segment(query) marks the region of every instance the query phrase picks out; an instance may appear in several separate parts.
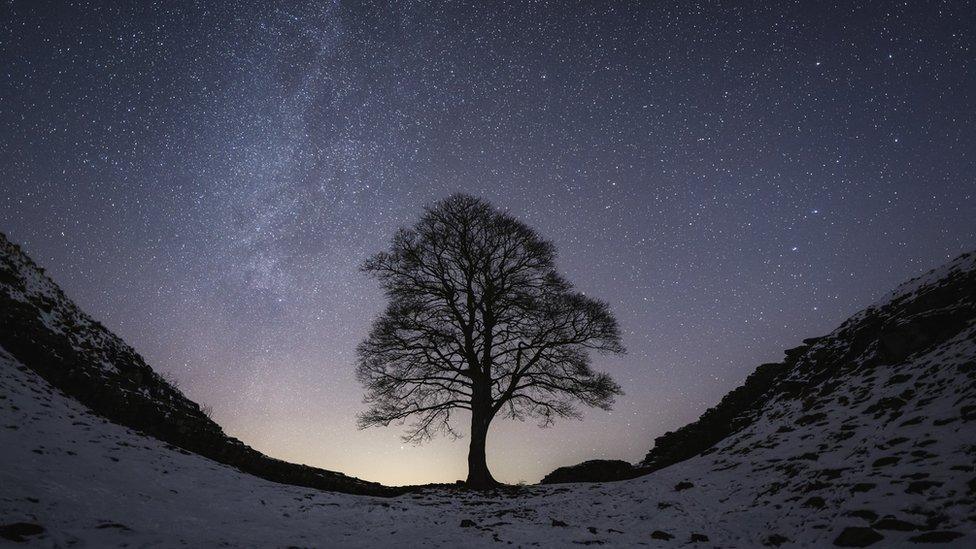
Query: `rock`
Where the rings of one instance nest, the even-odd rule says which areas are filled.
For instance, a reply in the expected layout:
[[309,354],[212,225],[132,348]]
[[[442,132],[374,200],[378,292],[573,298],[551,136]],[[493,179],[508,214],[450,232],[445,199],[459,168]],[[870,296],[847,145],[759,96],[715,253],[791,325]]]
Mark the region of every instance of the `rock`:
[[675,485],[674,490],[677,491],[681,491],[695,487],[694,486],[694,484],[690,482],[686,481],[682,481]]
[[976,405],[969,405],[961,408],[961,418],[965,421],[971,421],[976,420]]
[[838,536],[834,541],[834,545],[844,547],[867,547],[885,538],[874,529],[865,527],[846,527]]
[[640,464],[647,472],[659,469],[714,449],[717,443],[748,424],[764,401],[762,397],[770,391],[808,347],[804,346],[788,352],[785,362],[763,364],[747,377],[743,385],[730,392],[715,406],[707,410],[697,421],[676,430],[657,437],[652,448]]
[[44,528],[37,524],[22,522],[17,522],[0,526],[0,538],[6,539],[10,541],[19,542],[26,542],[28,537],[39,535],[44,532]]
[[962,533],[951,531],[931,531],[909,538],[910,541],[918,543],[947,543],[955,540],[963,536]]
[[693,533],[688,541],[691,543],[704,543],[709,541],[709,537],[706,535],[698,533]]
[[879,342],[879,354],[889,363],[895,363],[900,362],[912,354],[922,349],[936,341],[947,333],[954,333],[967,323],[966,312],[951,308],[934,309],[897,321],[893,321],[885,323],[878,338]]
[[796,424],[800,426],[804,426],[818,422],[826,418],[826,413],[816,413],[801,417],[796,420]]
[[621,460],[591,460],[576,465],[558,468],[547,475],[542,479],[541,484],[547,484],[581,482],[605,482],[629,479],[639,475],[641,471],[629,463]]
[[[131,531],[128,527],[120,523],[111,522],[108,522],[97,525],[95,529],[116,529],[126,531]],[[287,514],[284,516],[288,516]]]
[[777,547],[785,543],[791,542],[790,539],[786,537],[779,534],[772,534],[765,539],[763,543],[766,546],[770,546]]
[[912,531],[919,528],[915,525],[902,520],[891,517],[885,517],[871,524],[871,527],[878,530]]
[[907,404],[906,400],[896,396],[897,397],[884,397],[874,404],[864,410],[864,414],[873,414],[876,420],[887,413],[898,411]]
[[905,491],[907,493],[920,494],[931,488],[941,486],[943,482],[923,480],[917,480],[919,481],[914,481],[909,484]]
[[460,527],[464,528],[473,527],[477,526],[477,525],[473,520],[469,519],[463,519],[460,523]]
[[552,519],[551,524],[552,527],[568,527],[568,524],[560,520],[554,519]]
[[804,507],[819,509],[823,509],[826,505],[825,500],[821,497],[815,496],[807,499],[803,504]]
[[654,539],[668,541],[674,538],[674,535],[660,530],[656,530],[651,533],[651,538]]
[[900,460],[900,458],[896,456],[887,456],[876,460],[872,463],[872,467],[876,468],[889,466],[895,464],[897,464]]
[[887,381],[886,385],[891,385],[903,383],[911,379],[913,376],[906,374],[895,374]]

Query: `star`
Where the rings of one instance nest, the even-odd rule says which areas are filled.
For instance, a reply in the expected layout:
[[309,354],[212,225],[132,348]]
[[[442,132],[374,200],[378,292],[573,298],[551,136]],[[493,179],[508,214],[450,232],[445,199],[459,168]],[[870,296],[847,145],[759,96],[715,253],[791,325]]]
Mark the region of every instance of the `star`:
[[457,191],[477,195],[526,222],[555,244],[560,271],[584,293],[607,302],[618,316],[630,355],[621,363],[599,357],[594,364],[622,382],[628,404],[558,424],[541,436],[534,425],[500,421],[489,440],[501,481],[539,480],[553,463],[596,456],[566,449],[600,448],[599,454],[636,462],[657,436],[695,418],[747,375],[805,337],[821,334],[891,287],[976,246],[971,150],[976,150],[976,77],[971,56],[976,47],[966,3],[948,3],[935,10],[923,3],[825,5],[814,14],[783,2],[732,9],[678,2],[564,6],[559,10],[528,9],[515,3],[433,5],[424,1],[375,10],[356,2],[118,3],[110,8],[80,1],[6,3],[0,25],[3,102],[0,111],[0,230],[25,248],[77,302],[139,351],[154,369],[176,377],[191,399],[211,406],[227,432],[272,454],[392,485],[453,481],[464,475],[463,443],[440,438],[423,447],[401,446],[396,429],[359,431],[354,422],[364,393],[353,375],[357,346],[387,302],[380,289],[358,270],[365,258],[387,248],[399,228],[416,222],[426,205]]

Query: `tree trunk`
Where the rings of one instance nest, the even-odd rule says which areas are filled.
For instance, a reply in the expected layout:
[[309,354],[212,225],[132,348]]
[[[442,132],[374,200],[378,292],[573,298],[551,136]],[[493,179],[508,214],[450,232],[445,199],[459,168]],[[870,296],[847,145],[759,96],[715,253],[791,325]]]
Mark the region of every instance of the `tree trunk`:
[[468,459],[468,475],[466,483],[468,487],[479,489],[490,488],[499,484],[491,475],[486,461],[486,441],[488,430],[492,418],[490,403],[481,398],[480,391],[475,390],[472,400],[472,407],[471,438]]

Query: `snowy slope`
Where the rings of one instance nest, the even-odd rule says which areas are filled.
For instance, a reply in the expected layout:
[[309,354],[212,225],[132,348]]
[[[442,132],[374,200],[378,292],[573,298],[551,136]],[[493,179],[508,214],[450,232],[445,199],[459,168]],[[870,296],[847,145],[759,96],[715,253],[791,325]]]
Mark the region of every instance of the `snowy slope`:
[[[744,452],[779,428],[781,421],[764,421],[751,428],[724,452],[680,463],[639,479],[616,483],[528,487],[518,497],[463,495],[434,490],[390,499],[323,492],[267,482],[107,422],[60,394],[4,353],[0,360],[0,501],[0,523],[40,525],[43,533],[23,538],[41,546],[62,546],[80,542],[96,547],[127,544],[167,546],[370,546],[399,544],[488,545],[497,540],[552,546],[586,543],[668,546],[698,534],[718,545],[746,547],[786,540],[807,545],[830,543],[845,526],[863,526],[885,517],[965,534],[953,544],[962,547],[974,540],[973,503],[955,503],[966,489],[964,480],[972,477],[972,451],[976,436],[959,426],[939,439],[927,438],[931,425],[872,429],[814,457],[796,457],[818,450],[819,440],[802,428],[790,433],[793,446]],[[945,352],[973,360],[972,332],[945,347]],[[877,527],[887,543],[904,541],[921,533],[886,530]],[[825,486],[809,486],[789,468],[809,469]],[[870,465],[885,456],[906,457],[900,464],[882,467]],[[917,474],[929,474],[923,481],[942,484],[911,490]],[[952,405],[944,400],[931,407],[941,419]],[[916,443],[891,444],[899,436],[920,441]],[[938,459],[910,456],[920,448]],[[845,432],[842,417],[833,432]],[[824,499],[823,505],[810,503],[816,496]],[[875,486],[860,492],[859,484]],[[467,518],[476,526],[462,527]]]
[[7,352],[53,385],[113,422],[133,428],[173,444],[270,480],[323,489],[362,494],[384,494],[392,492],[389,488],[334,472],[285,462],[268,457],[227,435],[193,402],[152,369],[133,348],[78,308],[29,256],[0,233],[0,344]]
[[828,546],[836,542],[895,547],[938,541],[957,547],[976,547],[976,272],[972,253],[919,281],[909,283],[802,351],[742,427],[703,454],[635,479],[616,483],[533,486],[488,495],[433,489],[387,498],[341,494],[269,482],[104,420],[58,390],[7,351],[0,351],[0,537],[21,539],[40,546],[264,546],[341,547],[402,545],[487,546],[501,541],[521,545],[564,546],[579,544],[752,547],[766,545]]
[[[695,494],[683,495],[681,507],[658,510],[656,492],[666,498],[679,475],[664,475],[632,485],[591,485],[568,489],[530,487],[517,497],[488,497],[433,491],[388,498],[345,495],[271,483],[177,449],[94,416],[3,352],[0,356],[0,460],[0,522],[40,525],[44,532],[24,539],[47,547],[82,542],[96,547],[123,544],[213,546],[366,546],[427,543],[478,546],[494,544],[494,538],[529,543],[563,544],[578,541],[648,542],[655,523],[674,531],[705,528],[705,512]],[[461,527],[464,518],[476,522],[475,526]]]

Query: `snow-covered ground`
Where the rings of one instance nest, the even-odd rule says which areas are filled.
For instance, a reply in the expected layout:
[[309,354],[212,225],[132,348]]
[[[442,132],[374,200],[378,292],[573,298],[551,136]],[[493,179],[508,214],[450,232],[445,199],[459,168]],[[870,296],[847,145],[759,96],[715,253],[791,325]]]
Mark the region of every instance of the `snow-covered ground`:
[[634,480],[615,483],[525,487],[517,496],[465,494],[433,490],[391,498],[342,495],[271,483],[195,455],[185,453],[90,414],[2,351],[0,360],[0,524],[24,523],[40,525],[44,532],[23,538],[40,546],[278,546],[323,547],[515,544],[553,546],[592,544],[674,546],[707,536],[710,545],[746,547],[770,544],[830,545],[845,527],[874,525],[885,546],[915,546],[909,538],[936,533],[959,548],[976,543],[972,486],[976,428],[958,418],[959,395],[972,388],[957,382],[957,368],[976,360],[976,331],[973,326],[943,346],[896,369],[912,377],[897,384],[874,372],[875,380],[855,379],[832,396],[855,399],[859,386],[872,386],[882,393],[899,394],[906,384],[923,383],[934,398],[921,400],[902,422],[883,424],[861,412],[877,399],[868,399],[860,405],[822,407],[823,418],[803,426],[796,424],[802,402],[777,403],[760,421],[719,446],[720,450]]
[[[807,349],[786,376],[786,384],[766,401],[751,423],[702,455],[636,479],[614,483],[532,486],[490,495],[433,488],[392,498],[347,495],[273,483],[147,437],[95,415],[56,389],[0,346],[0,544],[22,542],[54,547],[161,546],[299,547],[540,545],[561,547],[582,544],[745,547],[786,545],[825,546],[836,543],[896,547],[936,541],[959,547],[976,546],[976,256],[970,253],[897,289]],[[77,308],[25,255],[0,237],[0,288],[12,303],[35,313],[54,337],[64,337],[74,351],[89,359],[72,363],[116,391],[131,386],[174,416],[200,416],[198,407],[156,377],[133,375],[151,371],[131,348]],[[24,338],[6,339],[20,345]]]
[[[66,546],[78,543],[94,547],[127,544],[142,546],[313,546],[320,547],[437,544],[449,546],[494,544],[497,539],[525,544],[564,544],[574,542],[650,543],[653,529],[667,530],[687,538],[687,532],[708,530],[707,505],[691,490],[676,494],[672,488],[683,476],[677,470],[623,486],[527,487],[521,496],[488,498],[472,494],[458,495],[433,491],[392,498],[378,498],[327,493],[264,481],[201,457],[183,453],[160,442],[105,421],[59,393],[4,352],[0,354],[0,487],[0,514],[3,524],[22,522],[43,526],[44,533],[27,539],[42,546]],[[658,501],[669,501],[679,495],[681,504],[660,510]],[[473,520],[476,526],[461,526],[464,519]]]

